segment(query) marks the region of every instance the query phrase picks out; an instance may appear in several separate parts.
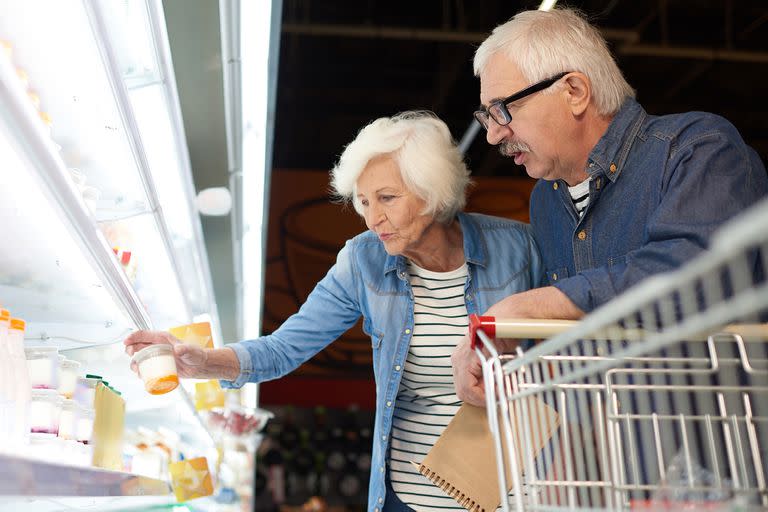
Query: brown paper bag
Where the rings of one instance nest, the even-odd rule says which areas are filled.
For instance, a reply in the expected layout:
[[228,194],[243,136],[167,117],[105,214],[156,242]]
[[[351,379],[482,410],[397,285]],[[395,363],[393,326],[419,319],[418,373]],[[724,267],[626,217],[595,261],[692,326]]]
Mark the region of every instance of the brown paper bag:
[[[421,464],[414,464],[421,473],[465,508],[473,512],[493,512],[500,506],[500,498],[495,448],[485,408],[463,404],[453,419],[427,455]],[[513,422],[513,439],[518,449],[518,466],[522,471],[523,463],[521,442],[533,443],[535,453],[539,452],[551,438],[559,423],[559,417],[553,409],[534,397],[526,398],[531,421],[538,426],[532,439],[523,440],[516,430]],[[511,489],[512,477],[507,463],[506,442],[504,442],[506,479]]]

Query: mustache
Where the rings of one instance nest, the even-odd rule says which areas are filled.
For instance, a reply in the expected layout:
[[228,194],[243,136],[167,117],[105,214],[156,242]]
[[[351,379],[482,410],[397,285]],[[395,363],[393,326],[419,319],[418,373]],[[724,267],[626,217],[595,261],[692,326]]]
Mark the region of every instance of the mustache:
[[510,157],[515,153],[522,153],[531,151],[529,146],[525,143],[521,141],[513,141],[509,142],[502,142],[499,147],[499,152],[504,156]]

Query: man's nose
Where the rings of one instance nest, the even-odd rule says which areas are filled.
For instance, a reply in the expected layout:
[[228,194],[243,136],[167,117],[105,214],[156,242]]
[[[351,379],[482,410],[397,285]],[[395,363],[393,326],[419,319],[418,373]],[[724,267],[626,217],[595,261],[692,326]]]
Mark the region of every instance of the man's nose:
[[511,131],[508,125],[499,125],[496,121],[491,118],[488,122],[487,132],[486,134],[487,142],[492,145],[497,145],[503,141]]

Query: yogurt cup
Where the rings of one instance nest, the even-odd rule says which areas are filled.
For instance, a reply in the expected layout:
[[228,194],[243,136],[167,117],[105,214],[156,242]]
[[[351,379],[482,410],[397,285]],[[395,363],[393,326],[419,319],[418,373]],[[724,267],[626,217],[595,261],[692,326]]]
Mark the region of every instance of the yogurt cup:
[[41,389],[51,389],[56,390],[58,386],[59,374],[59,356],[57,347],[39,346],[25,348],[25,353],[30,380],[30,384],[32,388]]
[[172,345],[168,344],[157,344],[146,347],[133,355],[132,362],[137,365],[139,374],[145,384],[145,389],[151,394],[157,395],[166,393],[171,391],[177,387],[179,383],[173,351]]

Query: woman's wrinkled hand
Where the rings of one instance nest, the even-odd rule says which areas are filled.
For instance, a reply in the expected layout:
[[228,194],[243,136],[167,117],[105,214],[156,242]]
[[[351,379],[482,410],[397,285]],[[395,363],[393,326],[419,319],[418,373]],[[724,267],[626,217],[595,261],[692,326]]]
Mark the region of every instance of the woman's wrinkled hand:
[[[125,352],[131,357],[137,352],[151,345],[158,344],[169,344],[173,346],[175,360],[177,369],[177,373],[180,377],[189,378],[203,377],[206,373],[205,369],[208,357],[207,351],[196,345],[183,343],[169,333],[162,331],[147,331],[141,330],[133,333],[124,340]],[[138,374],[138,369],[135,363],[131,362],[131,369]]]
[[483,375],[481,365],[477,355],[471,347],[469,336],[465,336],[455,349],[451,357],[453,375],[455,387],[458,398],[464,402],[477,406],[485,407],[485,392],[483,382]]

